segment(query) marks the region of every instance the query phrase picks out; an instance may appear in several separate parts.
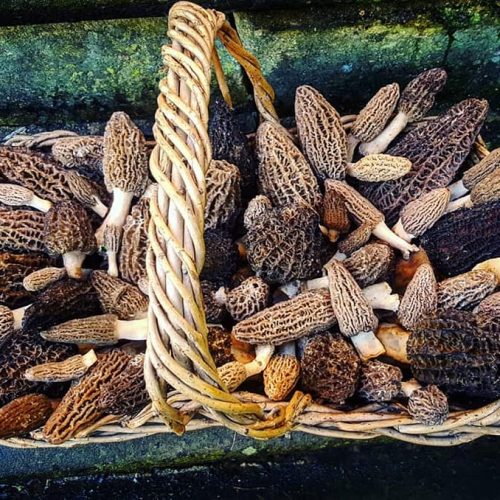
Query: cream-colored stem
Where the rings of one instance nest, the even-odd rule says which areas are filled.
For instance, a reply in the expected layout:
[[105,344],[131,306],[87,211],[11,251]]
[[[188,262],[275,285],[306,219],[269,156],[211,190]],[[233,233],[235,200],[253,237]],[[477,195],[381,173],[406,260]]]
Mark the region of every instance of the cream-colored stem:
[[41,198],[34,194],[30,202],[30,206],[38,210],[45,212],[47,212],[52,208],[53,204],[49,201]]
[[445,213],[449,213],[457,210],[463,208],[469,208],[473,205],[471,201],[470,195],[469,195],[462,197],[454,200],[454,201],[449,202],[445,210]]
[[12,310],[13,317],[14,323],[14,330],[18,330],[22,328],[22,323],[24,316],[25,312],[30,305],[28,305],[23,307]]
[[337,251],[334,255],[334,257],[333,258],[339,261],[342,261],[346,259],[347,257],[347,255],[346,254],[339,251]]
[[89,350],[86,354],[82,356],[82,361],[85,366],[88,367],[92,366],[97,360],[97,357],[94,350]]
[[281,286],[277,289],[290,298],[292,298],[296,296],[303,288],[302,284],[303,283],[298,280],[296,280]]
[[382,153],[385,152],[391,142],[398,136],[408,123],[408,116],[402,112],[398,112],[398,113],[385,129],[376,137],[371,141],[367,143],[362,143],[359,148],[360,153],[365,156],[372,154]]
[[108,274],[113,277],[118,277],[119,274],[117,258],[117,251],[107,250],[106,255],[107,253],[108,263]]
[[275,346],[268,344],[262,344],[255,347],[256,357],[253,361],[244,365],[247,376],[247,378],[262,372],[268,364],[275,350]]
[[132,193],[126,192],[114,187],[113,192],[113,201],[108,213],[102,224],[96,232],[96,238],[99,245],[103,245],[104,231],[105,227],[108,225],[116,226],[121,228],[124,224],[127,216],[129,213],[134,194]]
[[410,362],[407,356],[407,352],[406,347],[409,336],[409,333],[397,325],[384,324],[386,325],[380,325],[376,335],[379,340],[383,345],[388,356],[402,363],[409,364]]
[[82,271],[81,267],[85,259],[86,254],[80,251],[70,251],[63,254],[63,262],[67,273],[70,278],[78,279],[82,279]]
[[375,309],[389,310],[395,312],[399,309],[400,300],[398,294],[392,294],[392,290],[390,286],[387,282],[382,282],[371,285],[362,289],[363,296],[365,297],[372,308]]
[[448,186],[448,188],[450,192],[450,200],[454,200],[463,196],[467,194],[468,190],[464,185],[462,180],[460,180]]
[[375,358],[385,353],[384,347],[371,330],[367,332],[362,332],[350,338],[358,353],[363,361]]
[[221,287],[215,292],[214,297],[215,301],[220,305],[226,305],[227,301],[227,294],[225,288],[226,287]]
[[131,320],[117,320],[116,325],[116,331],[118,339],[135,340],[146,340],[147,334],[147,318]]
[[401,383],[401,393],[405,396],[409,398],[411,396],[414,391],[419,389],[422,387],[420,383],[415,379],[410,379],[409,381],[405,381]]
[[347,138],[347,161],[348,163],[352,162],[352,160],[354,156],[355,151],[360,141],[355,137],[353,135],[349,134]]
[[95,204],[91,207],[93,211],[103,218],[105,217],[108,211],[108,208],[99,198],[95,197],[94,200],[95,200]]
[[408,259],[411,252],[416,252],[419,250],[416,246],[409,243],[391,231],[384,221],[378,223],[375,227],[373,231],[374,236],[386,242],[391,246],[401,251],[402,254],[405,259]]
[[392,229],[393,232],[400,237],[409,243],[413,240],[415,236],[407,232],[404,227],[401,219],[399,219],[395,226]]
[[296,348],[295,341],[291,341],[281,345],[278,349],[279,353],[280,354],[284,355],[295,356],[296,354]]

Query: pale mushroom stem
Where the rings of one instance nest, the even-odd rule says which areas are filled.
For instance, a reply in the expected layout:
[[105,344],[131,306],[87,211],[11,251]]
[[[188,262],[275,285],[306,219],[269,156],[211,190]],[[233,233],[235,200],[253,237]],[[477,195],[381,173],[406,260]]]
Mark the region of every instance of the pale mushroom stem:
[[86,254],[80,251],[70,251],[63,254],[63,263],[69,277],[76,279],[81,279],[83,274],[81,267],[85,259]]
[[37,196],[38,195],[33,195],[33,196],[29,204],[31,207],[46,213],[47,212],[52,208],[53,204],[48,200],[43,199]]
[[215,292],[214,297],[215,301],[220,305],[226,305],[227,301],[227,294],[225,288],[226,287],[221,287]]
[[12,310],[12,313],[14,321],[14,330],[18,330],[22,328],[22,323],[24,316],[25,312],[30,305],[28,305],[23,307]]
[[99,198],[95,197],[94,198],[95,204],[90,208],[101,217],[104,218],[108,212],[108,208]]
[[462,180],[460,180],[448,186],[448,188],[450,192],[450,196],[451,200],[454,200],[463,196],[467,194],[469,190],[465,187]]
[[409,336],[409,333],[400,326],[393,324],[384,324],[379,326],[376,336],[383,345],[387,356],[405,364],[409,364],[406,347]]
[[416,379],[410,379],[410,380],[402,382],[401,385],[401,393],[405,396],[409,398],[412,394],[415,391],[421,388],[422,387]]
[[116,329],[117,337],[122,340],[132,340],[141,341],[146,340],[147,336],[147,318],[131,320],[116,320]]
[[350,337],[351,340],[362,360],[365,361],[370,359],[375,358],[385,353],[385,349],[382,343],[380,342],[372,331],[365,332],[361,332],[354,336]]
[[362,143],[359,148],[360,153],[365,156],[372,154],[382,153],[385,152],[389,145],[404,129],[408,123],[408,118],[406,114],[402,112],[398,112],[398,113],[384,130],[376,137],[371,141],[367,143]]
[[398,236],[409,243],[414,239],[414,235],[408,233],[405,229],[402,223],[402,219],[399,219],[395,226],[391,230]]
[[384,221],[377,224],[373,230],[373,235],[382,240],[386,242],[391,246],[401,251],[404,259],[408,259],[411,252],[416,252],[419,250],[416,246],[409,243],[391,231]]
[[296,348],[295,341],[291,341],[281,345],[278,350],[279,350],[279,354],[293,356],[297,355],[296,354]]
[[351,163],[354,156],[355,151],[357,147],[360,142],[361,141],[352,135],[350,133],[347,137],[347,161],[349,165]]
[[467,195],[450,202],[447,206],[445,210],[445,213],[449,213],[457,210],[463,208],[468,208],[472,207],[473,203],[472,203],[470,195]]
[[113,277],[118,277],[119,275],[117,256],[117,252],[112,250],[107,250],[106,255],[107,253],[108,263],[108,274]]
[[275,350],[275,346],[268,344],[262,344],[255,347],[256,358],[252,361],[244,365],[247,378],[262,372],[268,364]]
[[103,245],[104,230],[107,225],[116,226],[122,228],[125,223],[127,215],[129,214],[130,209],[134,195],[133,193],[123,191],[117,188],[113,188],[113,201],[108,213],[102,224],[95,234],[99,245]]

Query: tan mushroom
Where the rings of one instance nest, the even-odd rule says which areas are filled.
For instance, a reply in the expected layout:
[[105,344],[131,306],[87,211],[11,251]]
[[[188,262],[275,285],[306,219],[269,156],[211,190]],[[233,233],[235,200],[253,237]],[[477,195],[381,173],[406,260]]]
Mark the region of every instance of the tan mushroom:
[[344,179],[347,155],[347,137],[341,121],[340,116],[333,106],[325,99],[323,95],[311,86],[303,85],[296,88],[295,103],[295,113],[299,140],[305,156],[320,180],[328,178]]
[[475,187],[480,182],[494,171],[500,167],[500,148],[497,148],[484,157],[484,158],[464,173],[462,179],[452,184],[448,187],[451,193],[451,199],[456,199],[465,195]]
[[376,93],[359,113],[351,129],[348,139],[348,159],[351,160],[357,146],[361,142],[365,143],[372,140],[376,137],[383,131],[397,104],[400,93],[399,85],[396,82],[383,87]]
[[125,321],[119,320],[117,316],[112,314],[104,314],[84,318],[71,320],[49,328],[39,334],[46,340],[52,342],[75,344],[90,344],[96,346],[105,346],[117,344],[121,340],[146,340],[147,334],[147,318]]
[[402,383],[402,391],[408,398],[408,412],[416,421],[425,425],[441,425],[448,418],[449,410],[448,401],[446,396],[436,385],[430,385],[422,388],[415,380],[411,381]]
[[384,323],[379,325],[376,335],[379,340],[383,345],[385,349],[385,355],[390,358],[395,360],[403,364],[411,364],[407,354],[407,343],[410,335],[408,331],[404,329],[399,325],[387,323]]
[[104,152],[103,167],[105,184],[109,192],[113,192],[113,201],[108,213],[101,226],[96,233],[98,244],[106,244],[108,259],[108,272],[114,276],[118,275],[117,253],[120,246],[122,230],[126,220],[134,196],[141,196],[145,190],[148,177],[148,171],[144,136],[128,115],[122,112],[114,112],[107,124],[104,136]]
[[360,383],[358,393],[362,398],[372,402],[379,402],[390,401],[398,396],[401,390],[401,383],[403,376],[400,368],[375,360],[371,360],[361,365],[361,372]]
[[410,330],[421,320],[425,317],[435,312],[437,308],[437,284],[432,267],[428,264],[422,264],[417,270],[407,287],[400,304],[398,312],[398,318],[402,326]]
[[34,208],[43,212],[47,212],[52,206],[52,202],[39,197],[29,189],[19,185],[13,184],[0,184],[0,202],[4,205],[17,207],[20,206],[26,206]]
[[401,251],[404,257],[408,259],[410,252],[418,252],[418,248],[404,240],[391,231],[385,223],[383,214],[375,208],[375,206],[362,196],[353,188],[344,182],[332,180],[325,181],[325,189],[330,189],[339,194],[345,201],[348,210],[351,215],[359,224],[370,223],[375,224],[373,231],[373,235]]
[[321,206],[322,197],[318,183],[310,166],[300,151],[280,126],[266,121],[259,126],[256,136],[256,146],[259,163],[259,171],[258,175],[262,193],[268,197],[275,206],[280,206],[292,204],[302,204],[318,211]]
[[96,250],[96,243],[92,227],[91,222],[85,209],[77,203],[72,201],[58,202],[47,212],[44,223],[44,240],[45,246],[48,252],[53,255],[62,255],[64,266],[69,277],[79,279],[83,276],[81,267],[87,255]]
[[374,229],[377,223],[373,221],[365,222],[361,224],[338,243],[338,251],[335,256],[338,260],[343,260],[347,257],[367,244],[370,239]]
[[42,252],[46,250],[43,236],[45,215],[39,212],[30,210],[0,210],[0,250],[9,250],[19,252]]
[[73,171],[68,171],[66,174],[66,179],[71,190],[76,200],[86,207],[90,208],[101,217],[105,217],[109,208],[101,201],[99,191],[96,185],[83,176]]
[[489,259],[475,265],[472,270],[482,270],[489,271],[495,274],[498,282],[500,282],[500,257]]
[[271,400],[278,401],[284,400],[290,393],[296,385],[299,379],[300,373],[300,363],[296,356],[295,349],[295,342],[289,342],[279,347],[277,353],[272,356],[263,373],[264,387],[264,392]]
[[403,157],[384,154],[372,154],[364,157],[355,163],[348,164],[346,171],[348,175],[361,181],[370,182],[383,182],[398,179],[409,173],[412,167],[411,161]]
[[274,207],[268,197],[263,195],[259,195],[251,199],[244,213],[244,226],[247,230],[258,222],[263,215]]
[[489,271],[481,270],[475,270],[441,281],[437,286],[437,299],[438,307],[442,309],[463,309],[472,307],[476,305],[484,298],[494,291],[498,283],[495,274]]
[[349,214],[344,200],[333,191],[331,190],[326,190],[323,201],[322,222],[327,231],[327,237],[333,242],[337,241],[340,235],[348,233],[351,225],[349,218]]
[[102,171],[103,153],[104,142],[102,136],[80,136],[76,137],[67,137],[56,140],[52,146],[52,154],[55,159],[68,168],[78,168],[88,167],[98,172]]
[[349,257],[342,261],[343,264],[359,285],[361,287],[366,287],[384,279],[388,274],[394,259],[394,253],[389,245],[378,243],[372,243],[364,246],[352,253]]
[[496,292],[483,299],[473,310],[474,314],[481,314],[493,318],[500,318],[500,292]]
[[423,234],[436,223],[445,212],[450,198],[450,191],[446,188],[439,188],[424,194],[407,204],[401,212],[399,220],[393,229],[395,233],[406,241],[410,242],[415,238]]
[[206,174],[206,189],[207,195],[205,209],[205,228],[208,229],[231,226],[235,220],[241,204],[241,176],[238,167],[224,160],[212,160]]
[[22,328],[22,324],[24,316],[26,309],[30,306],[26,306],[12,310],[7,307],[3,305],[0,305],[0,347],[9,338],[14,331]]
[[25,289],[32,292],[36,292],[44,289],[51,284],[62,279],[67,276],[66,270],[64,268],[50,267],[46,267],[33,272],[26,276],[23,281],[23,285]]
[[447,79],[447,75],[445,70],[441,68],[434,68],[421,73],[407,85],[401,94],[398,106],[398,113],[384,130],[375,137],[361,144],[359,151],[364,155],[379,153],[384,152],[390,144],[408,124],[422,118],[430,109],[433,105],[435,100],[436,94],[441,91],[445,84]]
[[50,383],[71,381],[82,377],[97,360],[95,352],[91,350],[84,355],[79,354],[71,357],[63,361],[36,365],[26,370],[25,375],[26,379],[33,382],[45,382]]

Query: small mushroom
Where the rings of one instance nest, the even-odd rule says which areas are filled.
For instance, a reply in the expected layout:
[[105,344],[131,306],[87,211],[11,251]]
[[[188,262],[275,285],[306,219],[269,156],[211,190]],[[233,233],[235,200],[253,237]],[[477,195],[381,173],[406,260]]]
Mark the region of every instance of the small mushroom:
[[103,413],[99,406],[99,400],[101,396],[101,390],[110,380],[124,369],[131,359],[131,355],[118,349],[98,355],[98,361],[80,380],[69,389],[58,407],[45,424],[43,431],[44,438],[51,444],[60,444],[75,436],[80,431],[93,424],[102,417]]
[[433,270],[431,266],[427,264],[422,264],[417,270],[407,287],[400,304],[398,312],[398,318],[402,326],[410,330],[425,317],[435,312],[437,308],[437,285]]
[[374,229],[377,223],[373,221],[362,223],[342,240],[338,243],[338,251],[335,257],[339,260],[342,260],[367,244],[370,239]]
[[340,404],[353,395],[358,383],[360,372],[361,362],[354,349],[340,334],[327,332],[311,337],[305,345],[301,359],[302,384],[307,391],[311,392],[314,397],[335,404]]
[[473,310],[474,314],[482,314],[491,317],[495,318],[500,319],[500,292],[496,292],[483,299]]
[[101,172],[102,170],[104,141],[102,136],[79,136],[77,137],[67,137],[56,140],[52,146],[52,154],[54,158],[67,168],[73,168],[84,171],[89,168],[94,171]]
[[12,437],[22,436],[39,427],[45,423],[55,409],[55,404],[47,396],[40,394],[28,394],[12,401],[0,409],[0,438],[4,439]]
[[237,287],[227,292],[222,287],[216,294],[216,298],[221,304],[225,304],[226,309],[235,321],[240,321],[258,312],[266,307],[269,301],[270,287],[265,281],[258,277],[250,277]]
[[332,306],[339,325],[339,329],[343,335],[350,338],[362,359],[366,360],[384,354],[384,348],[374,335],[378,325],[378,320],[368,302],[363,295],[361,289],[347,269],[338,261],[332,259],[326,267],[328,275]]
[[210,352],[212,355],[216,366],[221,366],[227,363],[234,361],[234,357],[231,351],[232,344],[231,339],[231,334],[220,325],[208,325],[208,331],[207,338]]
[[257,345],[255,349],[256,355],[255,359],[248,363],[242,363],[238,361],[227,363],[218,368],[218,372],[221,379],[229,392],[233,392],[247,379],[257,374],[262,373],[268,364],[274,351],[275,347],[269,344],[263,344],[261,345]]
[[258,195],[251,200],[248,205],[244,213],[244,227],[248,230],[260,220],[269,210],[273,208],[272,204],[268,197],[262,195]]
[[145,317],[147,312],[149,303],[146,297],[142,294],[138,288],[118,278],[113,277],[102,271],[97,270],[92,272],[91,277],[91,282],[98,295],[103,311],[109,314],[115,314],[120,320],[135,319],[139,319]]
[[299,140],[305,156],[320,180],[324,180],[327,178],[344,179],[347,156],[347,140],[345,131],[341,122],[340,116],[333,106],[325,99],[323,95],[311,86],[305,85],[297,87],[295,98],[295,113]]
[[95,352],[91,350],[84,355],[79,354],[59,362],[54,362],[35,365],[25,371],[25,379],[34,382],[45,382],[49,383],[70,381],[82,377],[97,360]]
[[35,195],[31,190],[22,186],[14,184],[0,184],[0,203],[9,206],[17,207],[22,206],[34,208],[43,212],[47,212],[52,207],[52,203]]
[[464,172],[461,180],[454,183],[448,187],[451,193],[451,198],[456,199],[465,195],[475,187],[480,182],[494,171],[500,167],[500,147],[492,151],[476,164]]
[[433,105],[435,100],[436,94],[442,90],[447,80],[447,74],[445,70],[441,68],[434,68],[421,73],[406,86],[401,94],[398,106],[398,112],[386,128],[375,137],[363,143],[359,149],[362,154],[366,155],[384,152],[390,144],[408,124],[422,118],[430,109]]
[[66,270],[64,268],[50,267],[46,267],[33,272],[26,276],[23,280],[23,285],[26,290],[33,292],[37,292],[46,288],[51,284],[62,279],[67,276]]
[[357,146],[360,142],[367,143],[374,139],[383,131],[397,104],[400,93],[399,85],[396,82],[383,87],[376,93],[359,113],[355,121],[352,126],[348,139],[348,159],[351,160]]
[[231,227],[237,217],[241,202],[240,175],[240,171],[235,165],[223,160],[212,160],[206,174],[206,189],[207,195],[205,209],[205,229],[210,229],[220,227]]
[[322,222],[327,231],[327,235],[331,242],[336,242],[340,234],[345,234],[349,232],[350,226],[349,214],[344,200],[333,191],[331,190],[326,190],[323,201]]
[[402,385],[403,391],[408,398],[408,411],[411,417],[415,419],[416,421],[425,425],[441,425],[448,418],[449,408],[447,397],[436,385],[429,385],[425,387],[416,388],[414,383],[410,384],[405,381]]
[[401,388],[401,383],[403,376],[401,371],[398,367],[383,363],[377,360],[371,360],[361,365],[361,370],[360,385],[357,393],[363,398],[372,402],[379,402],[390,401],[399,395]]
[[114,112],[107,124],[104,136],[104,149],[103,168],[105,184],[109,192],[113,192],[113,201],[108,213],[101,226],[95,234],[99,245],[105,243],[111,247],[107,249],[108,257],[108,272],[114,276],[118,275],[117,253],[120,246],[122,230],[134,196],[141,196],[145,190],[148,177],[148,171],[144,135],[125,112]]
[[394,253],[389,245],[378,243],[373,243],[364,246],[352,253],[349,257],[342,261],[345,268],[349,271],[360,287],[366,287],[384,279],[387,275],[394,259]]
[[108,208],[101,200],[98,186],[83,176],[73,171],[68,171],[66,174],[66,179],[71,190],[76,200],[86,207],[91,209],[101,217],[105,217],[108,211]]
[[2,346],[15,330],[21,330],[25,311],[30,306],[26,306],[12,310],[7,307],[3,305],[0,305],[0,347]]
[[124,321],[119,320],[117,316],[112,314],[101,315],[71,320],[57,325],[39,333],[46,340],[52,342],[75,344],[90,344],[96,346],[104,346],[113,345],[124,339],[129,340],[146,340],[147,334],[147,318]]
[[295,354],[295,342],[290,342],[280,346],[277,353],[272,356],[263,373],[264,387],[265,394],[273,401],[282,401],[286,398],[296,385],[299,379],[300,373],[300,363]]
[[476,270],[452,277],[438,283],[437,288],[437,299],[438,307],[445,309],[462,309],[471,308],[478,304],[481,300],[490,294],[494,291],[498,283],[497,279],[494,273],[482,270]]
[[259,126],[256,136],[256,144],[259,163],[259,181],[262,193],[268,197],[276,207],[293,204],[302,204],[316,211],[320,209],[322,198],[318,183],[311,168],[302,154],[282,128],[272,122],[264,122]]
[[434,225],[445,212],[450,198],[450,191],[446,188],[435,189],[424,194],[407,204],[401,212],[400,218],[393,229],[394,232],[402,238],[409,242],[413,239],[423,234]]
[[45,251],[45,246],[43,236],[45,214],[36,211],[26,210],[0,210],[0,249],[5,250],[21,252],[36,252]]
[[364,157],[355,163],[350,163],[347,167],[346,171],[348,175],[361,181],[370,182],[383,182],[398,179],[410,172],[412,166],[411,161],[403,157],[384,154],[372,154]]
[[418,248],[404,240],[391,231],[385,223],[383,214],[375,208],[375,206],[362,196],[353,188],[344,182],[332,180],[325,181],[325,189],[330,189],[339,194],[345,201],[348,211],[359,224],[370,223],[375,224],[373,231],[373,235],[400,250],[405,258],[409,257],[410,252],[418,251]]
[[79,279],[83,276],[81,267],[86,256],[96,250],[96,244],[91,222],[85,209],[77,203],[72,201],[58,202],[47,212],[44,223],[44,240],[45,246],[49,253],[55,255],[62,255],[65,268],[69,277]]

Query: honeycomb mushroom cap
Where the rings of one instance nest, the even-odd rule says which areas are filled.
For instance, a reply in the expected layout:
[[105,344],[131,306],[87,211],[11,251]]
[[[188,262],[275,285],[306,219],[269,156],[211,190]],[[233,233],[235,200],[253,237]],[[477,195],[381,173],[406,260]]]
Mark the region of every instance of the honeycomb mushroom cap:
[[376,225],[374,222],[367,222],[362,224],[347,235],[343,240],[339,242],[338,247],[339,252],[348,256],[363,247],[370,239],[374,229]]
[[412,167],[411,161],[406,158],[399,156],[393,156],[385,154],[372,154],[364,157],[348,167],[347,172],[350,176],[362,181],[369,182],[383,182],[398,179],[409,173]]
[[217,325],[208,325],[208,341],[209,349],[213,357],[216,366],[221,366],[227,363],[234,361],[234,358],[231,352],[231,334],[221,326]]
[[15,328],[14,327],[14,316],[12,312],[9,308],[5,306],[0,304],[0,347],[3,345],[13,332]]
[[208,323],[212,323],[215,324],[223,322],[227,315],[227,311],[224,304],[216,300],[216,293],[219,287],[216,283],[202,279],[201,283],[201,287],[203,295],[203,301],[206,319]]
[[247,230],[260,220],[263,215],[271,209],[273,208],[271,201],[266,196],[262,195],[256,195],[249,203],[244,213],[244,226]]
[[206,189],[207,195],[205,209],[205,229],[210,229],[220,227],[231,227],[235,221],[241,204],[241,178],[239,169],[235,165],[223,160],[212,160],[206,174]]
[[383,281],[388,274],[394,259],[394,253],[390,246],[379,243],[372,243],[364,246],[354,252],[346,259],[342,263],[356,281],[360,287],[365,287],[370,285],[379,281]]
[[270,287],[263,279],[255,276],[247,279],[239,286],[226,293],[226,307],[229,313],[235,321],[240,321],[258,312],[266,307],[268,303],[270,294]]
[[293,389],[299,380],[300,372],[300,363],[296,356],[291,354],[278,353],[272,356],[263,373],[264,387],[264,391],[268,398],[275,401],[283,401]]
[[467,190],[470,190],[486,177],[500,167],[500,148],[496,148],[487,155],[479,162],[464,173],[462,179],[462,183]]
[[44,228],[44,214],[37,211],[23,210],[0,210],[0,249],[3,250],[21,252],[36,252],[45,251],[44,236],[43,238]]
[[108,197],[106,192],[102,186],[73,171],[68,171],[66,174],[66,179],[73,195],[76,200],[86,207],[90,208],[103,218],[106,214],[108,209],[104,202],[108,203]]
[[47,267],[35,271],[27,275],[23,280],[23,285],[25,289],[29,291],[36,292],[44,289],[51,284],[64,278],[67,274],[65,268],[51,267]]
[[447,418],[449,413],[448,401],[445,394],[435,385],[431,385],[415,390],[410,396],[408,402],[408,412],[416,421],[425,425],[442,425]]
[[359,113],[349,133],[362,142],[369,142],[381,133],[392,114],[397,104],[399,97],[399,86],[396,82],[383,87],[376,93]]
[[470,200],[473,205],[477,205],[500,200],[500,167],[499,167],[491,173],[472,188],[470,195]]
[[305,345],[301,359],[302,384],[307,391],[311,392],[314,397],[335,404],[340,404],[353,395],[357,386],[360,374],[361,362],[354,349],[339,333],[323,333],[310,338]]
[[283,284],[293,280],[313,277],[321,272],[320,255],[321,236],[319,228],[319,218],[316,212],[306,206],[291,205],[273,209],[266,212],[248,230],[246,238],[248,246],[248,261],[254,272],[268,282]]
[[368,401],[379,402],[389,401],[397,397],[401,389],[401,383],[403,376],[401,371],[398,367],[381,362],[377,360],[371,360],[361,366],[361,370],[360,385],[358,391],[359,395]]
[[445,309],[460,309],[471,308],[478,304],[481,300],[493,292],[498,284],[495,274],[489,271],[479,270],[474,270],[445,280],[438,283],[437,292],[438,307]]
[[270,122],[264,122],[259,126],[256,136],[256,144],[259,161],[259,169],[258,178],[262,194],[266,195],[275,206],[280,206],[300,203],[317,211],[321,206],[322,197],[318,183],[310,166],[300,151],[280,126]]
[[232,274],[238,269],[238,255],[237,248],[229,233],[220,229],[214,230],[206,230],[204,234],[205,244],[205,262],[201,277],[204,280],[216,281],[229,279]]
[[398,107],[398,110],[406,115],[410,121],[415,121],[423,117],[430,110],[434,103],[436,95],[443,89],[447,79],[447,72],[442,68],[433,68],[421,73],[415,78],[409,82],[402,92]]
[[323,201],[322,222],[327,228],[342,234],[348,233],[351,225],[349,218],[349,214],[345,202],[342,197],[332,190],[326,189]]
[[325,99],[323,95],[311,86],[305,85],[297,87],[295,98],[295,113],[299,140],[305,156],[319,178],[323,180],[327,178],[344,179],[345,171],[347,156],[347,137],[338,113],[332,105]]
[[102,171],[103,152],[104,141],[102,136],[80,136],[78,137],[67,137],[56,140],[52,146],[51,152],[55,160],[59,162],[67,168],[84,169],[89,168],[93,170]]

